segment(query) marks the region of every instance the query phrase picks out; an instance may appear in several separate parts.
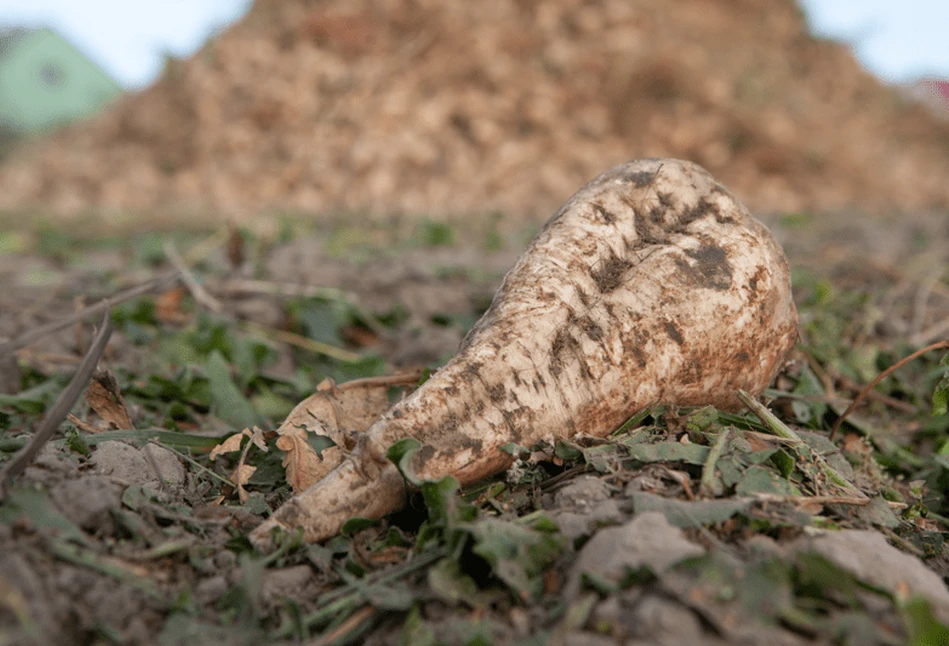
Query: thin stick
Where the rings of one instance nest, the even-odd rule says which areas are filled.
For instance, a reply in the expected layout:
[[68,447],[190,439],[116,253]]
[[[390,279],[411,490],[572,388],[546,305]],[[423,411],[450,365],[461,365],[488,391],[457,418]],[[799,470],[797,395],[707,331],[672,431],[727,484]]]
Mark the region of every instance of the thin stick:
[[335,642],[355,630],[366,620],[372,617],[376,610],[371,606],[366,606],[355,612],[338,626],[317,639],[308,642],[308,646],[326,646]]
[[[825,504],[835,504],[859,506],[867,506],[874,500],[867,497],[839,496],[800,496],[758,493],[754,497],[759,500],[767,501],[788,502],[806,504],[810,503]],[[906,509],[908,504],[894,501],[886,501],[887,506],[892,509],[901,510]]]
[[182,281],[194,298],[196,302],[206,307],[214,313],[219,314],[224,311],[223,305],[203,288],[197,281],[184,261],[178,253],[174,243],[170,240],[166,240],[163,246],[164,251],[169,261],[181,275]]
[[913,353],[894,364],[882,372],[861,391],[851,404],[837,420],[832,428],[829,438],[833,440],[836,433],[844,421],[850,414],[877,384],[896,370],[929,351],[941,348],[949,348],[949,339],[931,344]]
[[[786,439],[793,440],[792,446],[803,446],[809,450],[808,445],[799,436],[772,413],[769,409],[743,390],[738,390],[737,395],[742,402],[764,423],[778,436]],[[863,496],[861,491],[828,463],[820,454],[811,451],[814,462],[827,479],[837,486]]]
[[0,500],[5,498],[8,483],[26,468],[56,431],[84,390],[104,352],[112,332],[109,315],[109,302],[106,300],[103,318],[98,332],[83,360],[69,384],[61,393],[29,443],[11,459],[0,473]]
[[85,433],[96,434],[104,432],[108,429],[103,429],[96,426],[77,417],[70,412],[67,416],[67,420],[76,426],[80,430],[87,432]]
[[423,375],[425,370],[416,370],[398,373],[394,375],[362,378],[357,379],[346,382],[337,386],[338,390],[348,390],[365,387],[369,388],[385,386],[411,386],[417,384]]
[[210,477],[229,487],[235,486],[233,482],[201,464],[188,455],[182,452],[177,450],[170,446],[152,439],[148,443],[154,444],[171,452],[181,459],[185,461],[193,467],[205,473]]
[[[876,391],[870,391],[867,396],[871,399],[881,402],[891,408],[907,413],[912,413],[916,412],[917,408],[908,402],[901,400],[895,398]],[[858,383],[843,375],[838,375],[837,378],[843,388],[853,391],[857,391],[862,388]],[[852,401],[840,402],[837,403],[852,403]]]
[[798,444],[795,440],[761,432],[748,430],[742,430],[742,436],[747,437],[752,437],[761,441],[792,446]]
[[726,427],[719,434],[710,450],[706,461],[703,467],[700,484],[700,491],[706,495],[711,493],[713,485],[717,463],[723,451],[725,444],[730,433],[730,429]]
[[355,363],[361,360],[361,355],[329,344],[310,339],[291,332],[275,329],[248,321],[240,323],[242,328],[249,332],[315,352],[346,363]]

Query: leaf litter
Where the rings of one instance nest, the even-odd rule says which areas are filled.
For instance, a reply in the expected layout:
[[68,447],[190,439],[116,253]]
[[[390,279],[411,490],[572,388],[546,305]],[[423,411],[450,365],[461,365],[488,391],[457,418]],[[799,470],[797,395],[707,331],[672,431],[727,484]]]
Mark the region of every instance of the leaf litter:
[[[353,434],[420,380],[418,371],[398,382],[346,386],[377,379],[386,361],[365,360],[386,347],[346,347],[365,357],[350,365],[243,332],[226,317],[207,318],[186,293],[174,306],[185,317],[156,317],[147,296],[114,312],[119,353],[108,358],[115,384],[106,398],[116,410],[95,414],[114,430],[65,429],[88,445],[88,458],[65,438],[52,440],[15,484],[0,511],[4,629],[22,637],[82,642],[101,634],[115,641],[177,643],[198,637],[211,643],[261,643],[323,638],[325,643],[568,643],[585,638],[665,640],[669,643],[802,643],[833,639],[862,643],[941,643],[947,633],[945,601],[947,488],[945,369],[938,356],[923,356],[880,383],[869,403],[843,422],[837,444],[825,438],[861,385],[911,351],[895,332],[887,335],[874,306],[889,298],[891,326],[914,317],[912,293],[896,293],[899,281],[883,274],[860,279],[840,265],[826,278],[796,277],[796,295],[804,320],[804,342],[769,394],[765,411],[740,415],[709,409],[652,408],[605,440],[577,436],[570,444],[513,448],[521,462],[503,478],[463,491],[451,479],[421,483],[409,509],[381,521],[352,521],[341,535],[320,545],[305,545],[288,533],[273,554],[257,555],[246,542],[246,532],[301,486],[308,470],[350,447]],[[0,401],[0,460],[8,461],[63,386],[62,372],[28,351],[19,356],[20,383]],[[77,497],[101,496],[108,520],[87,521],[62,512]],[[143,448],[165,448],[184,476],[175,488]],[[136,453],[117,453],[107,474],[102,458],[118,440]],[[407,320],[375,311],[394,338]],[[299,404],[264,412],[261,395]],[[84,404],[73,407],[76,419],[95,424]],[[322,325],[362,325],[346,314]],[[938,304],[929,307],[920,326],[943,312]],[[141,466],[117,476],[113,466],[124,462]],[[214,268],[194,273],[213,284]],[[110,487],[121,490],[120,503],[111,502]],[[293,311],[289,298],[274,303]],[[84,619],[63,622],[71,611]],[[94,488],[89,477],[107,478]]]

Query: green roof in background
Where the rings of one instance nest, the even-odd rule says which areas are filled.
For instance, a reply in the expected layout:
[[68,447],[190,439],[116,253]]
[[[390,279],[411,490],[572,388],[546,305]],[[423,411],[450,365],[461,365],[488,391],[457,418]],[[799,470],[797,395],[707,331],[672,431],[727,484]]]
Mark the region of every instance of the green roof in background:
[[90,116],[122,92],[121,86],[73,45],[51,29],[5,28],[0,27],[0,126],[17,133],[31,134],[55,128],[80,118]]

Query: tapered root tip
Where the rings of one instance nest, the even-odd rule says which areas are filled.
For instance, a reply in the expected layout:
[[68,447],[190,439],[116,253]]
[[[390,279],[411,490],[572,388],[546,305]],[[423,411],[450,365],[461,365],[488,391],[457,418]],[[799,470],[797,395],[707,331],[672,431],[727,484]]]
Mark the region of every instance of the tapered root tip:
[[353,517],[377,519],[402,508],[406,498],[406,488],[402,476],[391,462],[380,469],[374,469],[370,478],[364,471],[357,468],[351,459],[340,465],[324,478],[280,507],[273,515],[250,533],[249,538],[254,547],[264,553],[276,548],[275,537],[283,532],[290,533],[302,529],[305,542],[315,542],[337,535],[345,522]]

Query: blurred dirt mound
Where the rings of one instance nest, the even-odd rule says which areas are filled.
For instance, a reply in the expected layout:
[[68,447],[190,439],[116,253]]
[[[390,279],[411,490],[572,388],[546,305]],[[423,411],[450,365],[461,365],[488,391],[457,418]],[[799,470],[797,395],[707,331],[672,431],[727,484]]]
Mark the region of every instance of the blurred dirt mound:
[[649,0],[483,0],[469,3],[450,0],[258,0],[246,18],[185,61],[172,61],[156,85],[126,98],[97,119],[66,130],[15,154],[0,169],[0,210],[34,207],[66,215],[100,209],[128,212],[208,211],[244,218],[275,209],[312,212],[343,211],[445,215],[501,210],[510,217],[547,216],[585,181],[618,162],[642,156],[677,156],[700,162],[759,212],[848,208],[905,211],[949,208],[949,128],[863,71],[845,46],[813,38],[794,0],[678,0],[672,3]]

